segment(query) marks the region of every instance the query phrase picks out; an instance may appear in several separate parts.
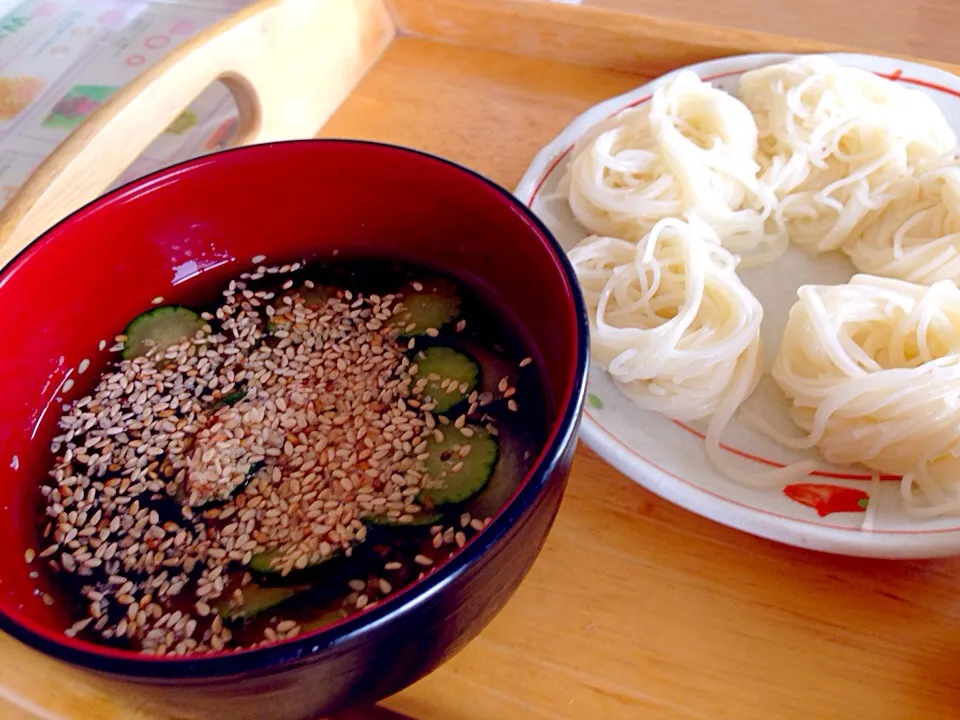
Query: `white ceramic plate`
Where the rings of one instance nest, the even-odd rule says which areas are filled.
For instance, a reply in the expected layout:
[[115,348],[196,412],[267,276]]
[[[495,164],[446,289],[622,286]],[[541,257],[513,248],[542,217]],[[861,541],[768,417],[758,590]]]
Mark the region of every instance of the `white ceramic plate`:
[[[815,509],[789,499],[781,489],[753,490],[726,479],[708,462],[700,436],[704,424],[683,426],[653,412],[643,411],[622,395],[604,371],[594,364],[590,369],[589,402],[582,428],[582,439],[604,459],[647,489],[693,512],[747,532],[796,546],[851,555],[898,558],[920,558],[960,553],[960,516],[925,520],[910,518],[901,509],[898,481],[886,481],[872,499],[876,513],[872,530],[863,530],[864,512],[839,512],[820,517]],[[515,192],[548,225],[566,250],[590,233],[576,222],[564,199],[555,197],[556,188],[565,171],[571,145],[595,124],[620,110],[646,102],[653,91],[676,75],[678,70],[639,88],[599,104],[581,115],[537,155]],[[768,367],[777,350],[788,310],[796,300],[796,288],[805,283],[829,284],[846,282],[855,270],[839,252],[812,259],[794,246],[776,264],[740,273],[743,280],[763,304],[765,313],[762,332]],[[864,469],[828,465],[815,453],[790,452],[735,419],[724,434],[724,444],[747,469],[811,457],[819,458],[822,474],[807,481],[872,491]],[[960,77],[920,64],[869,55],[835,54],[839,63],[871,70],[931,95],[955,130],[960,136]],[[789,60],[793,55],[757,54],[705,62],[688,68],[717,87],[735,94],[741,74],[752,69]],[[785,399],[767,377],[747,404],[781,429],[796,431],[787,417]]]

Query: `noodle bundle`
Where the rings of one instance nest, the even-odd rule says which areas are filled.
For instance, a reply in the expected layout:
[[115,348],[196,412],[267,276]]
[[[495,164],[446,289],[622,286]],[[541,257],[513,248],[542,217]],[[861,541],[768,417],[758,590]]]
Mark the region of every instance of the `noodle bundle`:
[[736,386],[738,399],[752,391],[759,376],[758,352],[762,307],[734,273],[736,258],[709,238],[710,228],[692,226],[679,220],[663,220],[638,244],[607,237],[589,237],[569,253],[591,312],[592,354],[627,394],[641,406],[684,421],[711,416]]
[[929,286],[859,274],[845,286],[803,286],[798,292],[799,300],[792,308],[771,374],[791,403],[791,418],[808,434],[801,439],[777,437],[782,443],[795,448],[817,447],[828,461],[845,464],[859,463],[879,472],[902,475],[901,492],[906,508],[914,514],[931,516],[960,511],[960,291],[952,282],[942,281]]
[[858,234],[847,242],[843,248],[859,271],[924,284],[931,284],[940,280],[960,281],[960,163],[954,161],[922,173],[916,180],[905,182],[894,200],[873,216]]
[[769,261],[782,254],[787,242],[780,234],[767,235],[765,227],[776,200],[758,184],[755,157],[757,146],[757,127],[748,109],[738,99],[701,81],[695,74],[687,70],[656,91],[648,103],[621,112],[595,128],[575,146],[563,187],[577,221],[594,233],[636,241],[649,233],[657,222],[665,218],[701,218],[713,227],[725,247],[733,252],[748,253],[752,262]]
[[759,158],[762,169],[761,183],[780,200],[774,216],[793,242],[813,253],[839,249],[869,213],[883,208],[893,197],[892,187],[922,168],[945,157],[956,146],[956,136],[931,97],[861,69],[841,66],[824,56],[809,56],[747,72],[740,78],[739,97],[754,114],[759,134]]

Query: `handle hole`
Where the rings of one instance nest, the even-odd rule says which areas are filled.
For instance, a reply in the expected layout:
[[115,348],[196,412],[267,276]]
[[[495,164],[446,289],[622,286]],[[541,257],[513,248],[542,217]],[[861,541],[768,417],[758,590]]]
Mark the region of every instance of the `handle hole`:
[[261,105],[257,92],[253,85],[243,76],[233,72],[228,72],[218,77],[218,82],[226,86],[234,101],[238,112],[238,125],[233,144],[243,145],[251,143],[260,132],[262,120]]
[[[240,134],[244,123],[244,117],[230,83],[218,80],[208,86],[166,127],[148,147],[114,183],[111,189],[132,181],[170,164],[236,146],[247,136]],[[251,119],[248,114],[247,121],[255,130],[259,124],[259,117],[255,116]]]

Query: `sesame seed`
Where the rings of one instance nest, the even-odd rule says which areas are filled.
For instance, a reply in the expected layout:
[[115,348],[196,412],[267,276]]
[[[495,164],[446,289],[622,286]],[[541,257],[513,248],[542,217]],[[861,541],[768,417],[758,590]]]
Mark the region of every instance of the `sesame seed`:
[[530,357],[526,357],[520,361],[519,366],[520,367],[522,368],[527,366],[528,365],[532,362],[532,358]]
[[518,406],[515,400],[511,399],[509,399],[507,405],[509,410],[513,412],[517,412],[518,410]]
[[152,304],[157,305],[163,303],[164,299],[162,296],[156,296],[151,302]]
[[36,556],[35,550],[29,548],[25,551],[24,555],[26,563],[32,563]]
[[67,379],[63,384],[61,388],[61,392],[66,393],[72,389],[74,385],[74,381],[71,379]]
[[[409,526],[425,509],[416,498],[433,479],[424,471],[432,440],[445,441],[444,432],[472,433],[464,413],[455,419],[431,414],[436,402],[423,398],[416,358],[416,338],[400,339],[395,317],[403,311],[402,297],[339,290],[322,304],[301,292],[315,285],[279,276],[301,269],[300,263],[266,268],[260,255],[250,270],[228,284],[218,307],[202,314],[206,331],[175,346],[131,360],[116,359],[87,394],[63,408],[50,476],[43,488],[46,513],[37,550],[24,553],[27,563],[42,555],[54,572],[75,573],[83,588],[69,632],[89,632],[93,640],[111,639],[156,656],[237,649],[245,644],[230,633],[240,618],[224,621],[219,612],[240,609],[255,577],[238,566],[254,564],[255,556],[270,552],[269,566],[285,577],[334,556],[348,556],[368,536],[364,518],[376,514]],[[429,537],[437,552],[382,563],[391,580],[361,575],[342,588],[347,609],[363,610],[414,579],[406,568],[430,568],[464,534],[438,524]],[[279,641],[302,632],[300,624],[279,614],[253,643]],[[444,460],[449,472],[461,472],[471,446],[457,443]],[[468,395],[468,385],[437,376],[449,391]],[[267,290],[253,282],[272,276],[276,284]],[[84,357],[77,366],[78,375],[90,370],[91,360]],[[471,391],[471,414],[482,396]],[[114,345],[120,351],[127,338],[120,334]],[[72,389],[73,377],[62,384],[63,393]],[[168,496],[181,502],[168,509]],[[468,516],[465,527],[480,524]],[[425,332],[438,338],[438,327]]]
[[251,260],[252,264],[256,265],[260,265],[262,263],[266,260],[266,256],[261,254],[254,256]]

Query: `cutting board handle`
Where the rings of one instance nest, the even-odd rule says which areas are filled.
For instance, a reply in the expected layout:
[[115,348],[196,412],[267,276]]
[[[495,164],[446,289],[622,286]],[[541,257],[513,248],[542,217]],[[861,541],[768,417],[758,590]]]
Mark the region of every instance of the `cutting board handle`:
[[203,90],[218,79],[230,89],[240,113],[234,145],[313,137],[393,38],[395,28],[380,0],[262,0],[192,38],[117,93],[76,129],[39,167],[11,201],[0,218],[0,268],[55,223],[101,195]]

